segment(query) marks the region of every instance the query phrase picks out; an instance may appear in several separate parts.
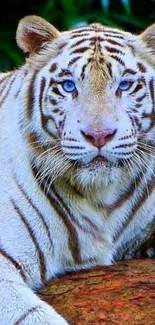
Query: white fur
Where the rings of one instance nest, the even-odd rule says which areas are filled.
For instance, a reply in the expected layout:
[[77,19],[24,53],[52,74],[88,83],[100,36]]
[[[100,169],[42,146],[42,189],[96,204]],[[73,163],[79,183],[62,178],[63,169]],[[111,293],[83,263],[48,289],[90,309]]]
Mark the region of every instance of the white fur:
[[[83,269],[96,265],[108,265],[112,263],[115,252],[135,237],[141,236],[146,227],[154,219],[154,190],[137,212],[129,225],[114,244],[114,238],[128,219],[131,209],[143,194],[143,190],[146,183],[152,176],[155,164],[153,154],[146,158],[146,163],[148,167],[146,174],[142,176],[138,191],[134,191],[133,196],[112,213],[106,211],[126,192],[140,171],[136,164],[130,174],[127,168],[120,168],[117,164],[117,160],[120,154],[132,156],[136,149],[137,134],[133,127],[126,108],[134,105],[134,99],[124,94],[121,99],[116,99],[114,94],[120,81],[120,66],[112,61],[114,77],[116,81],[111,85],[106,79],[102,80],[101,71],[96,75],[90,74],[87,82],[83,85],[78,84],[79,98],[74,101],[70,95],[61,104],[61,108],[65,110],[66,118],[64,127],[60,132],[62,137],[61,144],[63,153],[62,164],[58,157],[58,152],[43,155],[38,158],[27,137],[33,130],[43,144],[48,144],[53,141],[50,135],[42,129],[40,116],[39,105],[40,86],[42,78],[46,78],[47,83],[43,97],[43,114],[51,114],[52,109],[49,99],[52,94],[49,84],[50,80],[49,68],[55,60],[59,66],[59,70],[66,68],[69,61],[72,57],[68,57],[68,46],[58,56],[56,52],[57,41],[50,53],[50,46],[39,55],[31,59],[20,69],[12,74],[8,79],[1,95],[2,99],[5,98],[0,108],[0,178],[1,182],[0,191],[0,248],[19,263],[26,277],[25,282],[18,269],[6,258],[0,252],[0,325],[15,325],[21,318],[20,325],[67,325],[66,321],[49,306],[40,300],[34,292],[39,290],[44,284],[41,277],[38,252],[33,239],[28,232],[30,228],[44,258],[46,267],[46,282],[57,274],[61,274],[65,271]],[[53,177],[59,174],[57,168],[61,170],[62,177],[58,177],[53,180],[54,187],[61,197],[65,205],[59,201],[59,208],[68,213],[68,219],[76,231],[82,263],[75,262],[69,244],[70,233],[56,209],[52,206],[33,175],[31,165],[33,161],[38,168],[43,162],[49,169],[49,174]],[[98,149],[84,139],[81,133],[81,128],[91,128],[100,129],[117,127],[118,131],[114,139],[106,144],[101,150],[101,154],[113,164],[112,169],[102,165],[97,165],[92,168],[91,162],[98,154]],[[27,106],[28,88],[33,75],[33,62],[35,67],[40,64],[40,70],[37,75],[34,87],[34,106],[31,121],[27,117]],[[137,60],[125,46],[126,55],[125,61],[129,68],[136,69]],[[74,78],[78,80],[78,73],[90,54],[88,52],[74,68]],[[58,129],[50,119],[46,128],[56,134]],[[66,40],[71,46],[70,34],[64,33],[60,38],[58,44]],[[77,170],[76,178],[72,164],[74,160],[79,161],[83,166]],[[126,33],[126,42],[131,39],[139,45],[142,43],[135,36]],[[123,153],[117,146],[124,143],[132,146],[125,148]],[[50,238],[39,215],[41,214],[49,230]],[[148,79],[153,77],[154,71],[150,64]],[[151,112],[151,104],[146,101],[147,112]],[[144,121],[143,129],[148,127],[149,121]],[[26,227],[19,213],[18,209],[29,227]],[[47,189],[56,201],[51,187]],[[119,140],[125,136],[130,136],[130,140]],[[28,69],[30,69],[26,77],[24,73]],[[57,117],[56,121],[57,125],[61,118]],[[46,61],[46,53],[48,60],[51,54],[52,59]],[[6,75],[1,73],[0,80]],[[74,146],[83,147],[83,149],[74,148]],[[103,83],[98,83],[99,77]],[[146,64],[149,69],[148,58]],[[11,82],[15,75],[15,82]],[[56,72],[52,75],[56,78]]]

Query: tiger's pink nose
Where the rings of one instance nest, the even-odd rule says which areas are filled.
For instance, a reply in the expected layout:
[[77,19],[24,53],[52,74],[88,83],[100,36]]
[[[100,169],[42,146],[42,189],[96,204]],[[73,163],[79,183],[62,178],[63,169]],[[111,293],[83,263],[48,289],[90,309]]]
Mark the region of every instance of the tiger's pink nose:
[[86,140],[95,146],[95,147],[100,148],[102,147],[113,138],[117,131],[115,128],[114,130],[112,129],[108,128],[102,131],[99,131],[88,129],[81,131],[82,135],[84,136]]

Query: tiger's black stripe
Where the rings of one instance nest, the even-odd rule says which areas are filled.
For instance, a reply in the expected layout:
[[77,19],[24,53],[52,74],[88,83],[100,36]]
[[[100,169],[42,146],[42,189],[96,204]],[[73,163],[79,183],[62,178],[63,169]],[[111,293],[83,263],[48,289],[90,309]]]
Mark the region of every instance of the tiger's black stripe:
[[[127,228],[131,223],[135,216],[135,215],[138,211],[144,204],[148,197],[148,191],[150,196],[155,187],[155,176],[153,176],[150,182],[145,185],[145,189],[144,187],[143,193],[135,203],[132,208],[130,214],[129,214],[127,219],[123,226],[123,227],[118,233],[115,237],[115,243],[119,241],[119,239],[123,234]],[[155,174],[155,169],[154,172]]]
[[31,314],[35,312],[39,309],[41,309],[41,307],[39,306],[35,306],[37,307],[33,307],[26,312],[25,314],[20,317],[20,319],[15,322],[14,325],[19,325]]
[[[84,43],[85,43],[86,39],[81,39],[71,45],[70,48],[71,49],[76,47]],[[89,39],[88,38],[88,40],[89,40]]]
[[32,78],[31,76],[31,81],[29,85],[27,96],[27,119],[30,120],[31,120],[33,112],[34,105],[35,101],[35,95],[34,97],[35,92],[34,88],[36,80],[37,74],[38,74],[38,70],[36,70],[33,74]]
[[[5,93],[1,99],[0,102],[0,107],[4,102],[7,97],[8,97],[9,93],[10,91],[11,93],[11,87],[14,82],[16,78],[16,74],[14,75],[13,76],[10,81],[9,86],[9,90],[5,92]],[[5,90],[6,87],[7,89],[8,84],[7,82],[4,86],[3,90]]]
[[119,57],[115,55],[110,55],[111,57],[112,58],[118,62],[120,64],[125,67],[125,64],[123,60]]
[[24,190],[22,186],[19,184],[18,180],[17,180],[15,175],[13,175],[13,178],[18,188],[25,198],[26,200],[32,207],[35,211],[37,215],[41,221],[43,225],[46,230],[46,233],[52,249],[51,252],[54,252],[54,246],[52,241],[51,236],[47,223],[46,223],[43,215],[39,210],[34,204],[32,200],[27,194]]
[[152,128],[155,124],[155,98],[154,83],[154,79],[152,78],[149,82],[149,86],[150,92],[152,103],[152,114],[153,118],[151,122],[152,122],[151,125]]
[[132,95],[136,93],[143,88],[143,85],[141,84],[137,84],[135,88],[136,89],[134,89],[128,94],[131,95]]
[[[61,219],[67,229],[69,238],[68,237],[69,242],[68,246],[69,246],[72,256],[74,262],[78,264],[82,264],[82,259],[81,259],[79,243],[77,232],[71,220],[74,220],[74,216],[73,216],[68,208],[65,204],[61,197],[58,194],[54,188],[53,184],[52,187],[46,194],[46,198],[48,199],[49,203]],[[45,178],[44,183],[39,184],[39,188],[41,189],[44,194],[45,192],[46,181],[49,182]],[[37,168],[33,166],[32,169],[32,174],[33,172],[35,179],[38,172]]]
[[20,264],[10,255],[4,250],[1,248],[0,249],[0,254],[14,266],[20,273],[20,274],[25,282],[26,278],[26,277],[22,268]]
[[80,38],[81,40],[81,37],[89,37],[89,33],[84,32],[81,34],[76,34],[70,35],[72,36],[69,38],[74,39]]
[[89,50],[89,47],[85,47],[87,46],[79,48],[78,48],[74,50],[70,53],[70,55],[75,54],[83,53]]
[[69,246],[73,259],[76,264],[82,264],[82,260],[80,252],[80,248],[78,236],[77,231],[73,224],[74,223],[70,221],[73,219],[74,221],[74,219],[71,213],[58,193],[55,190],[53,185],[52,188],[47,194],[47,197],[52,207],[54,207],[55,210],[65,225],[68,231],[69,237]]
[[[118,209],[133,196],[136,191],[142,180],[143,172],[141,172],[133,181],[130,185],[130,186],[125,192],[118,200],[111,205],[109,206],[105,206],[107,213],[111,215],[114,214],[115,210]],[[136,188],[135,186],[136,183]]]
[[113,33],[109,32],[105,32],[104,35],[105,36],[109,38],[109,37],[124,40],[124,37],[120,34],[118,34],[114,35]]
[[44,255],[41,250],[37,241],[33,230],[24,216],[21,210],[18,205],[17,205],[13,199],[11,199],[11,202],[14,209],[18,215],[20,219],[24,225],[33,243],[35,248],[38,255],[39,260],[39,264],[41,276],[42,282],[45,283],[46,281],[46,264]]
[[125,53],[117,48],[106,46],[105,47],[105,48],[108,52],[113,53],[124,55],[125,55]]
[[80,58],[81,60],[81,56],[78,56],[74,58],[69,61],[68,65],[69,67],[76,63]]
[[[57,130],[57,126],[54,118],[50,115],[45,115],[43,111],[43,105],[42,107],[43,100],[43,96],[46,85],[46,79],[44,78],[41,79],[40,87],[39,104],[39,106],[41,114],[41,121],[42,127],[44,130],[46,132],[52,136],[54,139],[55,137],[55,135],[51,132],[53,131],[49,131],[47,127],[47,124],[49,120],[53,120],[52,121],[54,124]],[[51,86],[56,83],[55,79],[51,78],[50,82],[50,86]],[[55,88],[57,89],[56,86]],[[55,100],[54,103],[55,105]]]

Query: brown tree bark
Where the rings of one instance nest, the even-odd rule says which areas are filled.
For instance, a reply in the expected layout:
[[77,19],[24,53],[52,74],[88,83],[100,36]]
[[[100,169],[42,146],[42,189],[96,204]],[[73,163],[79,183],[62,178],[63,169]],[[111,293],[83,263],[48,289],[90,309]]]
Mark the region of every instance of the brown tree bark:
[[155,325],[155,260],[143,259],[145,260],[140,260],[122,261],[112,266],[95,268],[91,270],[72,273],[60,277],[51,281],[45,289],[40,292],[40,297],[45,301],[52,305],[71,325],[96,325],[100,324],[105,325],[113,324],[122,325],[126,324],[131,325]]

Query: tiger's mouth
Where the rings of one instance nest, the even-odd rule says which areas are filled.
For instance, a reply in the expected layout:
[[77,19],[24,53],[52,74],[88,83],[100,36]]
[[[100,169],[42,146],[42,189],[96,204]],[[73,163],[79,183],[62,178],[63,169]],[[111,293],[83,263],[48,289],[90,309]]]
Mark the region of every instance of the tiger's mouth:
[[90,163],[90,165],[95,166],[102,167],[102,166],[106,167],[105,166],[109,167],[109,165],[111,165],[110,161],[108,159],[103,156],[98,155],[98,156],[95,157]]
[[82,168],[87,168],[91,171],[95,171],[96,169],[96,171],[100,169],[104,170],[108,168],[108,169],[114,167],[112,166],[116,165],[116,161],[115,163],[113,162],[109,162],[111,161],[106,158],[106,157],[99,155],[97,156],[90,161],[89,163],[77,162],[77,167]]
[[114,163],[110,162],[108,159],[103,156],[98,156],[96,157],[85,167],[88,168],[90,172],[101,173],[101,174],[111,170],[114,166]]
[[[124,169],[126,165],[124,163],[124,159],[118,158],[117,156],[114,160],[114,156],[113,159],[109,159],[106,157],[101,155],[97,155],[97,156],[93,158],[90,162],[86,163],[77,161],[75,166],[79,169],[86,169],[91,172],[101,172],[101,174],[107,172],[107,171],[109,172],[114,168],[119,168]],[[130,161],[131,157],[127,159],[126,160],[126,161]]]

